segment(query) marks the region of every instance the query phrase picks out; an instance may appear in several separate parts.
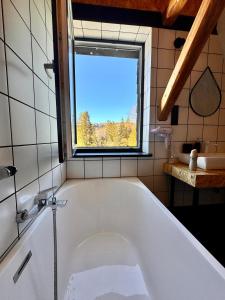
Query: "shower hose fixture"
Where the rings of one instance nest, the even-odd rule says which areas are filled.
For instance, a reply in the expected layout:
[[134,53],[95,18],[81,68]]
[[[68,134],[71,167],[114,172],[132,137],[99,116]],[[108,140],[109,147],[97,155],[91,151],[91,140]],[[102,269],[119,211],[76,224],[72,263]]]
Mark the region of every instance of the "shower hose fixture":
[[160,127],[159,125],[159,127],[152,129],[151,128],[151,133],[152,133],[163,138],[164,138],[166,150],[167,148],[167,151],[171,143],[172,128],[168,127]]

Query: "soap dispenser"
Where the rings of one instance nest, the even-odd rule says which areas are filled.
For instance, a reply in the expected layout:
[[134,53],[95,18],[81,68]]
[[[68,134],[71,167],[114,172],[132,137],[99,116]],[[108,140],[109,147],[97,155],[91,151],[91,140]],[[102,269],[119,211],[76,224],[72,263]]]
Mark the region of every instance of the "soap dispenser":
[[189,167],[190,171],[196,171],[197,167],[197,165],[198,151],[195,149],[193,149],[190,154],[190,156]]

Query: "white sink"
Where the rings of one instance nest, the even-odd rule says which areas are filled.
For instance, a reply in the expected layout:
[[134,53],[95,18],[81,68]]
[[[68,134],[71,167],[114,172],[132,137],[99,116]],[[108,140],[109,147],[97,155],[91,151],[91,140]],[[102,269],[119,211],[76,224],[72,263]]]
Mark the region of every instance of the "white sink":
[[[215,169],[225,169],[225,153],[199,153],[198,156],[197,160],[197,164],[198,168],[201,168],[206,170]],[[184,163],[189,164],[190,156],[190,154],[183,153],[179,153],[178,156],[179,160]]]

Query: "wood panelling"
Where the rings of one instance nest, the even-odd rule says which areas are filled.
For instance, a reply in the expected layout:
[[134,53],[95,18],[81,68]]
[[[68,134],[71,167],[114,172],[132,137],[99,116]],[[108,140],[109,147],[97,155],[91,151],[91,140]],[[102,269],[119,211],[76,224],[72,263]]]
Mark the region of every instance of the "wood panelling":
[[[162,14],[166,11],[169,4],[171,0],[118,0],[72,0],[73,3],[87,4],[94,5],[113,7],[119,8],[134,9],[139,10],[150,11],[161,12]],[[195,16],[197,13],[199,8],[202,1],[203,0],[189,0],[183,8],[181,14],[187,16]]]

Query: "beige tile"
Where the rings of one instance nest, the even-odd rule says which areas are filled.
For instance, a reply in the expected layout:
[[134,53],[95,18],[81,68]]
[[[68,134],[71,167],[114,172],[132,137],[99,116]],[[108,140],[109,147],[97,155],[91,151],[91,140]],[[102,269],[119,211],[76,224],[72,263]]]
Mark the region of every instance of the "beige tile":
[[174,50],[160,49],[158,49],[158,68],[165,68],[172,69],[174,68],[174,64],[175,56]]
[[223,54],[222,53],[222,49],[219,37],[218,35],[211,35],[209,41],[209,53]]
[[174,30],[160,29],[159,30],[159,48],[170,49],[174,49],[174,45],[173,45],[175,38],[175,32]]
[[120,30],[119,39],[121,41],[129,41],[134,42],[136,38],[137,33],[136,35],[136,33],[131,33],[121,32]]
[[82,27],[85,29],[95,30],[99,30],[100,32],[101,28],[101,23],[99,22],[86,21],[82,21]]
[[102,23],[102,30],[105,31],[110,31],[119,32],[120,30],[120,26],[121,26],[120,24],[106,23]]
[[186,107],[179,107],[179,116],[178,123],[179,125],[183,124],[187,124],[188,122],[188,108]]
[[203,123],[203,117],[202,117],[198,115],[190,108],[189,111],[188,124],[197,125],[202,125]]
[[88,29],[84,28],[83,30],[84,38],[101,38],[101,30],[93,29]]
[[153,160],[147,159],[139,159],[138,162],[138,176],[148,176],[153,175]]
[[127,25],[123,25],[122,23],[120,30],[122,32],[128,33],[132,33],[137,34],[139,29],[139,26]]
[[216,141],[217,139],[217,126],[204,126],[203,131],[203,140],[206,141]]
[[73,20],[73,27],[80,28],[82,28],[82,25],[81,20]]
[[148,35],[140,33],[139,32],[136,36],[136,42],[137,42],[145,43],[146,39],[147,41]]
[[201,53],[198,58],[196,63],[195,64],[193,68],[194,71],[204,71],[207,66],[207,54],[205,53]]
[[186,141],[187,137],[187,125],[180,125],[178,126],[172,126],[173,131],[172,136],[172,141],[181,142]]
[[119,32],[113,31],[104,31],[103,29],[102,34],[102,39],[117,40],[119,39]]
[[67,178],[71,179],[72,178],[84,178],[84,161],[78,161],[75,160],[71,161],[67,161]]
[[219,125],[225,125],[225,109],[220,109],[219,114]]
[[124,177],[137,176],[137,159],[132,159],[134,160],[128,159],[122,159],[121,162],[121,176]]
[[222,71],[223,56],[222,55],[212,54],[208,54],[208,64],[210,68],[212,71],[213,72],[217,72],[221,73]]
[[101,178],[103,174],[102,173],[102,160],[98,160],[100,161],[85,161],[85,178]]
[[158,69],[157,72],[157,86],[160,87],[166,87],[171,75],[173,70],[167,69]]
[[201,125],[188,125],[188,130],[187,141],[193,142],[197,140],[198,139],[202,140],[203,130],[203,126]]
[[104,160],[103,163],[103,177],[120,177],[120,160]]
[[138,32],[138,33],[143,34],[147,34],[147,35],[152,33],[152,28],[151,27],[141,26],[140,25]]

